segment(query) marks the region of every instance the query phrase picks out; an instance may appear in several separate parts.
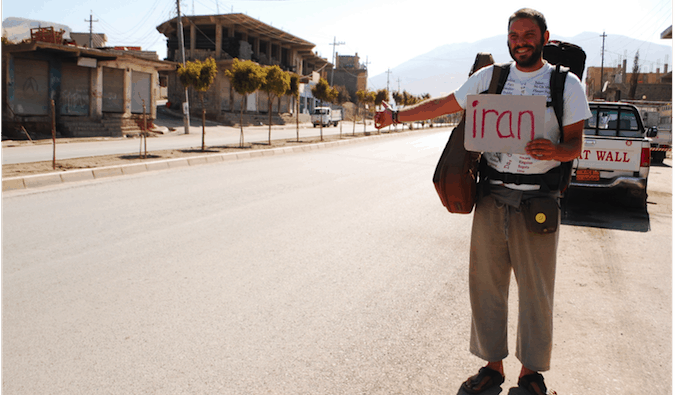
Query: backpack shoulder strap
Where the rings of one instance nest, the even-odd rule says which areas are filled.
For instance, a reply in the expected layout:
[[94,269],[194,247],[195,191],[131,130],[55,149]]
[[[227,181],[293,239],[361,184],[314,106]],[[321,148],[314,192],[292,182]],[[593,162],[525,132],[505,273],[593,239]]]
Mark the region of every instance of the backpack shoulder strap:
[[560,133],[560,141],[564,143],[563,124],[564,98],[564,87],[569,69],[558,64],[555,69],[551,74],[550,84],[551,100],[552,100],[550,104],[546,104],[552,106],[554,110],[558,122]]
[[[558,122],[560,133],[560,143],[564,142],[563,122],[564,102],[564,87],[566,79],[570,69],[562,66],[558,64],[551,75],[550,88],[552,102],[550,104],[553,108]],[[560,179],[558,187],[558,191],[565,192],[570,183],[572,170],[574,161],[560,163]]]
[[481,93],[501,94],[509,74],[511,63],[503,63],[501,64],[494,64],[492,78],[488,90]]

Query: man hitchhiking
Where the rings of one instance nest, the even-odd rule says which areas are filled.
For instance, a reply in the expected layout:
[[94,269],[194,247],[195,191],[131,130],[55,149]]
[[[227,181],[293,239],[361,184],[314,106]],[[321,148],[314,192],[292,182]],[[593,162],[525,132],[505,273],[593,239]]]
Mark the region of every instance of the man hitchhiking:
[[[564,186],[561,163],[575,160],[581,153],[584,120],[592,116],[579,78],[570,72],[564,80],[561,132],[554,106],[546,106],[544,136],[528,142],[523,155],[484,151],[482,158],[481,177],[471,233],[469,280],[472,315],[470,352],[489,363],[462,384],[462,391],[476,395],[504,383],[503,359],[508,356],[507,335],[507,314],[509,283],[512,269],[517,281],[519,293],[518,333],[515,355],[522,364],[518,385],[529,394],[542,395],[548,393],[541,372],[549,370],[552,347],[553,302],[558,236],[560,188]],[[547,103],[555,99],[551,93],[552,74],[559,71],[543,58],[543,48],[550,38],[544,16],[533,9],[520,9],[510,16],[508,23],[508,48],[514,62],[507,68],[508,76],[501,91],[502,95],[534,96],[539,95],[547,96]],[[403,123],[429,119],[465,110],[468,96],[488,91],[496,66],[487,66],[473,74],[458,90],[447,96],[429,100],[397,112],[387,109],[374,115],[376,126],[382,128],[394,123]],[[555,218],[553,226],[544,231],[538,231],[537,222],[542,223],[547,216]],[[532,215],[532,206],[536,206],[537,215]]]

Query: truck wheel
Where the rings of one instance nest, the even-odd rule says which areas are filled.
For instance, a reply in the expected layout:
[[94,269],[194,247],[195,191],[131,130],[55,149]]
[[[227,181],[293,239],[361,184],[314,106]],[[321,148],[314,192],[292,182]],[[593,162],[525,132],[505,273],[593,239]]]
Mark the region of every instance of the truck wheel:
[[659,164],[663,163],[664,160],[666,156],[666,152],[664,151],[652,151],[651,156],[652,163]]
[[313,127],[316,128],[317,126],[317,124],[313,124]]
[[638,209],[642,210],[646,212],[647,210],[647,198],[648,194],[647,194],[646,190],[627,190],[626,193],[626,198],[627,206],[631,208]]

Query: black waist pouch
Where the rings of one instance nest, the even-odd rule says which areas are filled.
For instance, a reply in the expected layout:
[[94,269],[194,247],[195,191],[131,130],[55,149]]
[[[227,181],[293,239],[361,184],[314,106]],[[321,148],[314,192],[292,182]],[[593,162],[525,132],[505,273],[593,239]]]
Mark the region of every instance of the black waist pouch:
[[560,211],[557,198],[548,196],[536,197],[525,200],[522,204],[522,211],[524,215],[527,228],[529,232],[540,234],[545,234],[557,232],[558,227]]

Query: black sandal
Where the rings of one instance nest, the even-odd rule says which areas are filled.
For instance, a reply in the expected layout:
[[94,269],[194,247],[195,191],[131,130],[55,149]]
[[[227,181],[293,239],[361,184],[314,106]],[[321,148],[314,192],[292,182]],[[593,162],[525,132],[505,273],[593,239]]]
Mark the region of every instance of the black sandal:
[[[534,374],[527,375],[520,378],[518,382],[518,386],[524,390],[529,394],[534,395],[546,395],[548,394],[546,385],[545,385],[543,376],[538,373],[532,373]],[[551,392],[551,395],[555,395],[555,392]]]
[[493,369],[486,367],[482,367],[477,374],[467,379],[462,385],[462,389],[469,394],[478,394],[496,386],[501,385],[504,381],[504,376],[499,372]]

